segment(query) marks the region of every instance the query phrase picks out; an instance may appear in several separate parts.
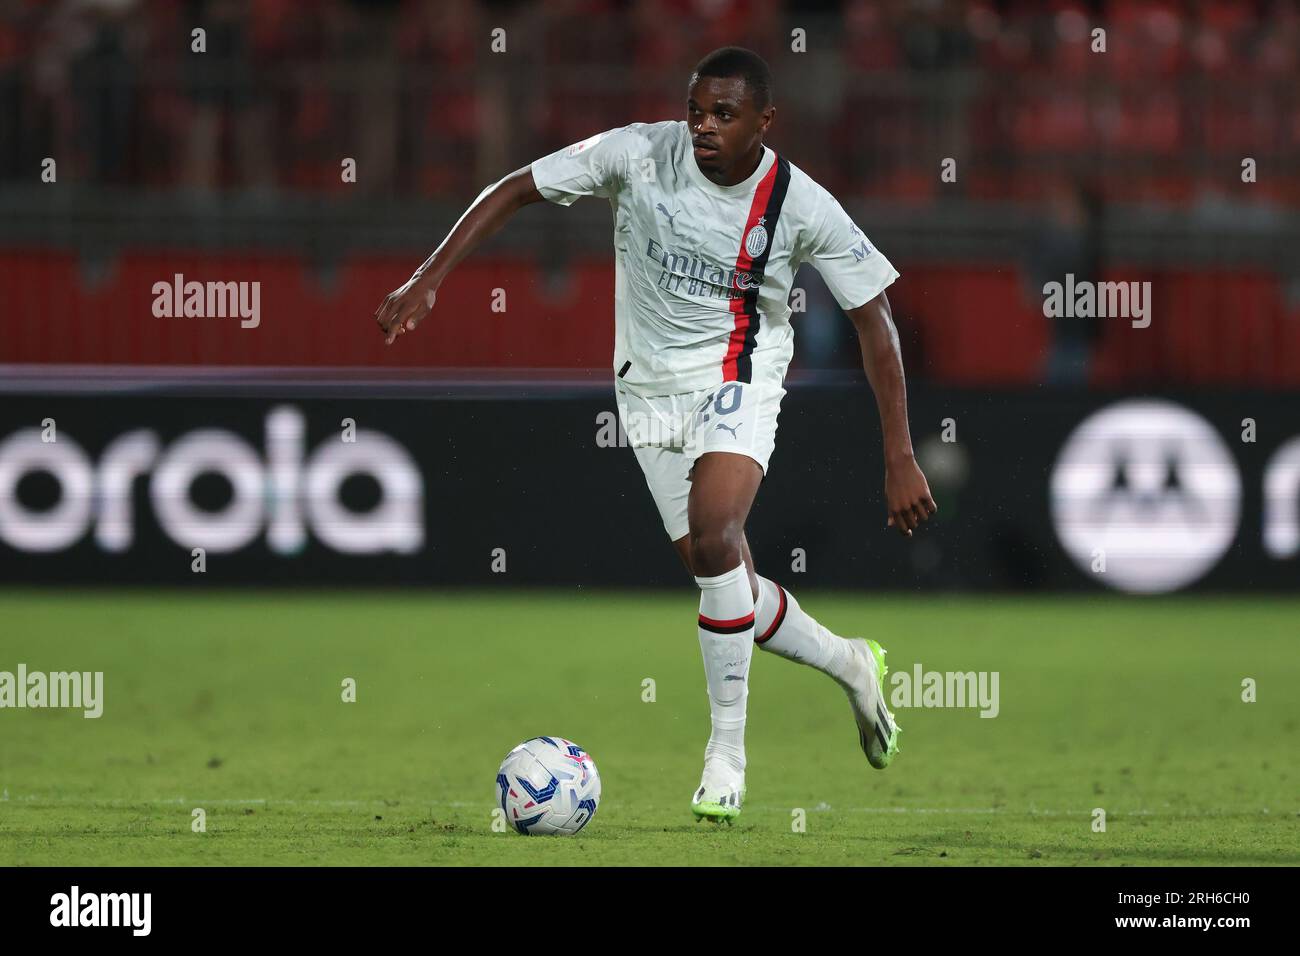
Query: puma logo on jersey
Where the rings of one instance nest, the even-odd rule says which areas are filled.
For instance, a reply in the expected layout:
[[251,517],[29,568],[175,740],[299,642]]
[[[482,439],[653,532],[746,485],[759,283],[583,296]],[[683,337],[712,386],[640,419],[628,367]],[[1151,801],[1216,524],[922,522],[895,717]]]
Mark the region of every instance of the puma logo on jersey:
[[723,429],[729,431],[732,435],[734,440],[738,438],[736,431],[744,422],[737,423],[736,427],[730,426],[720,422],[716,424],[716,429]]
[[655,208],[659,211],[668,219],[670,227],[670,232],[676,233],[675,218],[680,212],[670,213],[666,208],[663,203],[657,203]]

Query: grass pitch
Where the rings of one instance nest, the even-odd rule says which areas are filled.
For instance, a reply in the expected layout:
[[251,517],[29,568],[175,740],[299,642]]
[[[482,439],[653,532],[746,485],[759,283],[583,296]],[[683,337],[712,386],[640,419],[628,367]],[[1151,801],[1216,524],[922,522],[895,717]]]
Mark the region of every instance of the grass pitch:
[[[688,808],[708,733],[707,699],[695,627],[696,595],[684,589],[664,593],[0,592],[0,669],[104,671],[104,714],[95,720],[69,710],[0,710],[0,865],[396,865],[923,864],[1127,865],[1294,864],[1300,862],[1299,600],[883,597],[795,591],[805,608],[838,633],[878,637],[894,670],[998,671],[1001,712],[986,720],[973,709],[897,708],[903,751],[887,772],[866,765],[844,693],[822,674],[757,652],[751,678],[746,807],[734,827],[694,823]],[[598,815],[576,839],[529,838],[492,829],[495,768],[514,743],[544,733],[570,737],[591,752],[603,777]],[[1257,682],[1257,702],[1241,701],[1244,678]],[[356,680],[356,703],[342,702],[343,679]],[[206,814],[206,832],[192,832],[193,810]],[[1094,832],[1094,809],[1105,810],[1106,832]]]

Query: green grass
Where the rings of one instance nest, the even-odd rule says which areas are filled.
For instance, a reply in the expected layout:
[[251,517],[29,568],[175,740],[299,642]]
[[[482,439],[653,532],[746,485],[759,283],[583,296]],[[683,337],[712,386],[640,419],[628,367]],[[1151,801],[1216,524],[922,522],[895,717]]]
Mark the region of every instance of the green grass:
[[[748,804],[732,828],[694,823],[687,805],[700,771],[709,720],[690,589],[661,593],[249,593],[0,592],[0,669],[104,671],[105,713],[96,721],[67,710],[0,710],[0,865],[222,864],[873,864],[980,865],[1297,864],[1300,860],[1300,705],[1295,600],[880,597],[796,592],[805,607],[838,633],[876,636],[889,649],[893,669],[1000,671],[1000,715],[982,720],[974,710],[902,709],[902,752],[888,772],[872,771],[861,754],[845,695],[822,674],[757,652],[750,682]],[[513,744],[540,733],[567,736],[589,749],[602,773],[603,799],[593,823],[575,839],[530,838],[491,830],[495,767]],[[1240,701],[1244,677],[1258,681],[1258,702]],[[345,677],[357,680],[357,703],[340,701]],[[190,832],[194,807],[206,810],[206,833]],[[806,833],[792,832],[792,809],[806,810]],[[657,701],[642,702],[642,679],[655,679]],[[1092,810],[1106,810],[1106,833],[1092,832]]]

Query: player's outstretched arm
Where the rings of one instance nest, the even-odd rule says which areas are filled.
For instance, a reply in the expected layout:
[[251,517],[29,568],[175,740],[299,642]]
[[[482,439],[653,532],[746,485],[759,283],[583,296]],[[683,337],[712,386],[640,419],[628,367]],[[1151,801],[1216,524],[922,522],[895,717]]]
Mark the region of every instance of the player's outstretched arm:
[[545,199],[536,188],[530,166],[525,166],[484,190],[458,221],[440,245],[403,285],[389,294],[373,314],[388,345],[399,336],[411,332],[433,307],[440,284],[452,268],[498,230],[521,207]]
[[887,295],[883,290],[875,298],[847,312],[858,332],[865,372],[875,394],[883,431],[886,471],[887,526],[893,526],[906,536],[938,510],[924,475],[915,460],[909,431],[905,382],[897,331],[894,325]]

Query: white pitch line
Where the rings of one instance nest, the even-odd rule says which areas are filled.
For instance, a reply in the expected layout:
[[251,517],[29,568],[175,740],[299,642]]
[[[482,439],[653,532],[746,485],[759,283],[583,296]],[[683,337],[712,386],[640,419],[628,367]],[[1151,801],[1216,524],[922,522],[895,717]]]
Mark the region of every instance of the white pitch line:
[[[247,798],[189,799],[182,797],[131,800],[123,798],[109,799],[62,796],[44,796],[35,794],[15,795],[6,794],[0,801],[122,807],[156,805],[160,804],[203,807],[252,805],[302,807],[382,807],[390,809],[403,805],[461,808],[490,809],[493,804],[489,802],[431,800],[420,798],[353,800],[308,800],[292,798]],[[1093,810],[1057,810],[1030,808],[990,807],[834,807],[822,805],[802,809],[816,813],[916,814],[921,815],[997,815],[1043,817],[1092,816]],[[1252,813],[1269,815],[1268,807],[1251,811],[1193,810],[1108,810],[1109,816],[1155,816],[1192,817]],[[750,811],[788,813],[796,807],[747,805]],[[672,811],[678,807],[658,807],[638,805],[636,810],[649,812]],[[605,804],[622,808],[627,805]]]

